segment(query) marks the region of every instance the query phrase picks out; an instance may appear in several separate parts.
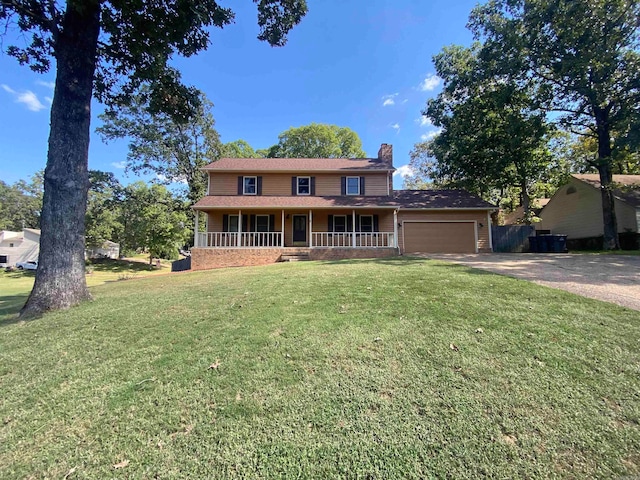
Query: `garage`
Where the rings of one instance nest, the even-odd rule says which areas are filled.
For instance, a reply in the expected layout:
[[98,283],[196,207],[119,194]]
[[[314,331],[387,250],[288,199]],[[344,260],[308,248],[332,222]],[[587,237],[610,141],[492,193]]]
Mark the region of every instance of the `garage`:
[[406,221],[402,223],[404,243],[403,251],[407,253],[415,252],[432,253],[477,253],[476,226],[475,221]]

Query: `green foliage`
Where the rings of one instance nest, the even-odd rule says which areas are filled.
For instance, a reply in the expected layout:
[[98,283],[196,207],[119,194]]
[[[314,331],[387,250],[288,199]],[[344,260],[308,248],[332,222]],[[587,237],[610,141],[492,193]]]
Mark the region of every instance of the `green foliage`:
[[120,243],[122,251],[127,252],[140,250],[149,252],[150,259],[157,258],[178,259],[178,249],[192,236],[192,231],[186,228],[187,218],[185,206],[180,201],[175,199],[167,188],[161,185],[154,185],[150,187],[142,182],[137,182],[124,187],[121,205],[121,216],[120,221],[123,227]]
[[43,172],[41,171],[33,175],[29,182],[22,180],[17,181],[11,186],[0,180],[0,230],[21,231],[23,227],[30,228],[40,228],[40,217],[42,209],[43,183]]
[[89,171],[90,185],[88,196],[87,210],[85,218],[85,242],[87,247],[99,247],[106,241],[116,241],[122,234],[123,227],[120,221],[120,196],[122,188],[119,182],[111,172]]
[[222,152],[220,156],[226,158],[263,158],[264,156],[254,150],[249,143],[244,140],[240,139],[235,141],[223,144],[221,148]]
[[187,197],[192,205],[206,193],[206,176],[199,168],[218,159],[221,148],[218,132],[214,128],[215,122],[211,112],[213,105],[202,92],[195,92],[198,105],[188,118],[177,120],[174,115],[153,110],[149,104],[148,90],[144,88],[141,93],[133,97],[128,105],[99,115],[104,124],[96,129],[105,141],[121,138],[130,138],[129,151],[127,157],[127,169],[136,173],[153,173],[166,184],[185,181],[188,188]]
[[348,127],[340,127],[333,125],[313,123],[309,125],[298,127],[292,127],[279,135],[279,143],[268,149],[267,157],[272,158],[362,158],[367,155],[362,149],[362,143],[358,135]]
[[443,79],[444,89],[436,98],[429,101],[424,112],[441,131],[434,139],[415,146],[411,153],[411,165],[421,178],[431,178],[439,186],[463,188],[495,201],[503,198],[509,189],[519,189],[522,204],[528,215],[532,187],[541,174],[547,169],[550,159],[545,147],[549,130],[544,113],[538,107],[535,91],[523,82],[518,82],[508,75],[497,75],[493,66],[479,58],[480,45],[476,44],[471,48],[455,46],[445,47],[442,52],[434,57],[437,74]]

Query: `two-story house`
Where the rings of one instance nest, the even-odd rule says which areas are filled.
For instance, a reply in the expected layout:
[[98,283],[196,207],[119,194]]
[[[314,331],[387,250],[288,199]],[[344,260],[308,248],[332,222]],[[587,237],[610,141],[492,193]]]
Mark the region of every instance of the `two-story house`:
[[494,206],[464,191],[452,190],[394,191],[392,182],[394,173],[392,146],[383,143],[376,158],[354,159],[302,159],[280,158],[242,159],[224,158],[203,167],[208,176],[208,194],[194,205],[195,212],[204,212],[206,219],[204,229],[196,214],[196,231],[192,259],[192,269],[272,263],[290,255],[303,255],[312,259],[371,258],[418,252],[468,252],[491,251],[490,214]]

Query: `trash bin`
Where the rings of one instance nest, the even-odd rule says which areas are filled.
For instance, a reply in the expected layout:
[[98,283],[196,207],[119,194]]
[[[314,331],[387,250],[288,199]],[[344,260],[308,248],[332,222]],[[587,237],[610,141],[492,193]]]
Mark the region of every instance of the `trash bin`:
[[547,253],[551,251],[553,239],[552,240],[552,235],[540,235],[537,237],[538,247],[538,253]]
[[531,253],[537,253],[539,252],[538,241],[538,237],[534,236],[529,236],[529,249]]
[[553,247],[551,251],[555,253],[564,253],[566,250],[566,245],[567,235],[553,235]]

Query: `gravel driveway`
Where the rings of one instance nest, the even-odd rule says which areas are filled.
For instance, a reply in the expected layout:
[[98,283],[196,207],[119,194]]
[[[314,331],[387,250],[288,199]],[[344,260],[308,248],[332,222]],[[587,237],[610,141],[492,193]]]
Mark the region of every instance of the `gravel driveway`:
[[420,255],[426,258],[438,259],[527,280],[543,285],[568,291],[576,294],[617,304],[631,309],[640,310],[640,256],[611,255],[561,254],[428,254]]

